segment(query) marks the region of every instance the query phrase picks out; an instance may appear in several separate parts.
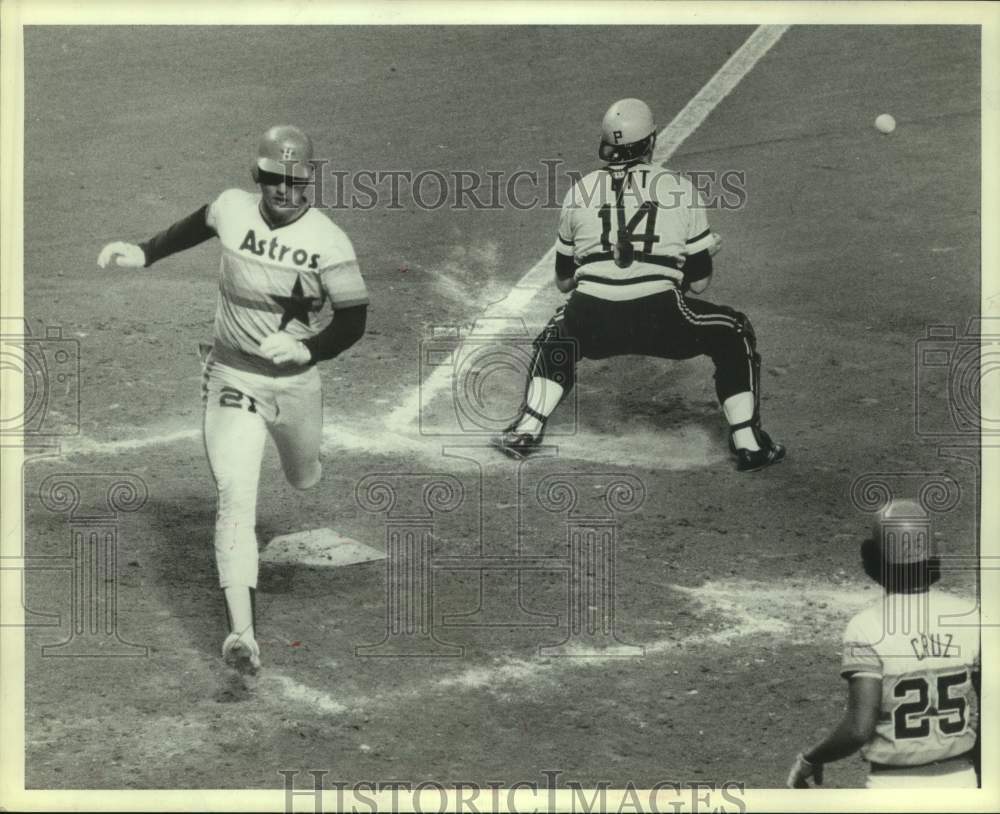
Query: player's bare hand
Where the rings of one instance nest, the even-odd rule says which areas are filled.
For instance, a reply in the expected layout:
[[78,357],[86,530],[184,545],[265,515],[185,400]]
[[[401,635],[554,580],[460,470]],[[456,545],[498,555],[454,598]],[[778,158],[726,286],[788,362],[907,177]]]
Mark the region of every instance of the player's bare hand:
[[721,248],[722,241],[720,234],[712,232],[710,236],[712,244],[708,249],[710,256],[714,256]]
[[786,781],[786,787],[792,789],[810,788],[808,779],[812,778],[816,786],[822,785],[824,764],[820,763],[813,764],[806,760],[801,752],[796,758]]
[[300,341],[280,331],[269,335],[262,340],[260,344],[261,353],[273,363],[280,365],[292,364],[299,365],[306,365],[311,359],[311,354],[308,348]]
[[104,268],[115,262],[120,267],[137,268],[143,268],[146,264],[145,254],[140,246],[125,242],[117,241],[105,245],[98,256],[97,263],[99,267]]

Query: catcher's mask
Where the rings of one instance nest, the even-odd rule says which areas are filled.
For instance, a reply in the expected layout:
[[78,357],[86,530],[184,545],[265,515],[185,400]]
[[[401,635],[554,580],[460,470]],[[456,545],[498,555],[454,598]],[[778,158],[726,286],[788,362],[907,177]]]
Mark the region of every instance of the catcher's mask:
[[299,128],[289,125],[280,125],[271,128],[263,134],[258,144],[256,159],[252,169],[253,180],[258,183],[277,184],[283,180],[295,184],[307,183],[311,180],[313,171],[311,163],[313,156],[313,147],[310,138]]
[[647,104],[639,99],[627,98],[614,103],[607,111],[602,122],[602,133],[599,155],[602,160],[609,163],[628,163],[639,159],[655,146],[656,130],[651,111]]

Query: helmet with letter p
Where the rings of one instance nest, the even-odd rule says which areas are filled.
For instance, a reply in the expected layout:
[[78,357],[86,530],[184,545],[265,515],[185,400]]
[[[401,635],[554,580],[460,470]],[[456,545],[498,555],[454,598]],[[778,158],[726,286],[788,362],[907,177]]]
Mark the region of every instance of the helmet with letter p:
[[602,133],[599,155],[602,160],[611,163],[626,163],[637,160],[654,149],[656,137],[656,130],[651,109],[643,100],[627,98],[615,102],[605,113],[602,123]]
[[313,168],[311,163],[313,156],[313,146],[310,138],[303,130],[291,125],[278,125],[267,130],[259,140],[255,161],[252,171],[255,182],[259,182],[262,173],[289,178],[297,181],[306,182],[312,178]]

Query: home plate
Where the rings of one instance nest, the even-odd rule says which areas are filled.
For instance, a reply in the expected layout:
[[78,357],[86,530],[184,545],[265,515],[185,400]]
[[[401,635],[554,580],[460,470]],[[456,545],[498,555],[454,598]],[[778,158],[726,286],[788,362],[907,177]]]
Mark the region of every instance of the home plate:
[[342,536],[329,527],[276,536],[266,546],[260,554],[261,561],[266,563],[320,567],[337,567],[384,559],[385,552],[354,540]]

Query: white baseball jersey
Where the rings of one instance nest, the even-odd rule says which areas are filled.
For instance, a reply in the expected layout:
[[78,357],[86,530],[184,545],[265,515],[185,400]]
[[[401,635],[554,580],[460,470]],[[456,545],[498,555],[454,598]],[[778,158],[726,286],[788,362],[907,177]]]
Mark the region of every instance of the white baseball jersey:
[[261,213],[260,195],[237,189],[224,191],[208,208],[207,223],[219,236],[222,246],[220,269],[220,294],[215,320],[215,357],[222,363],[245,371],[284,376],[302,370],[293,366],[277,367],[259,353],[259,342],[268,335],[281,329],[300,341],[322,331],[333,319],[333,309],[365,304],[369,300],[352,245],[343,231],[321,212],[309,207],[291,223],[272,227]]
[[[704,205],[689,179],[651,164],[640,163],[627,168],[620,196],[613,189],[611,172],[607,167],[592,172],[573,185],[564,200],[559,224],[557,252],[572,256],[583,266],[578,273],[578,290],[582,293],[609,300],[630,300],[679,287],[683,280],[682,268],[685,256],[710,248],[712,241]],[[626,268],[619,267],[612,258],[593,260],[611,252],[614,244],[622,240],[630,242],[637,254],[636,260]],[[669,267],[661,262],[675,260],[676,268]]]
[[933,588],[927,592],[912,594],[885,594],[883,600],[856,614],[847,626],[843,641],[842,675],[846,678],[868,675],[882,679],[882,702],[875,735],[861,750],[868,761],[895,766],[915,766],[958,756],[970,751],[976,743],[978,727],[978,702],[970,676],[980,668],[978,616],[974,603]]

